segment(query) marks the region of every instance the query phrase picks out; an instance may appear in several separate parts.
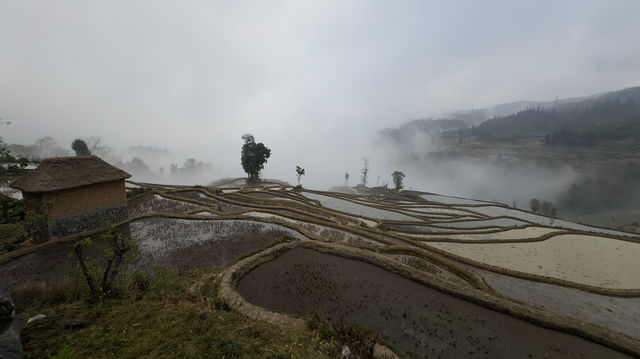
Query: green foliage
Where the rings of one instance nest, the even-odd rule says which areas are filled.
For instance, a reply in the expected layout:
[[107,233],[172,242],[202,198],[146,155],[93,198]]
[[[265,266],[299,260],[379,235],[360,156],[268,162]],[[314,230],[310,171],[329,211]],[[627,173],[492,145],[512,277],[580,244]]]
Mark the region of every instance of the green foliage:
[[326,340],[333,340],[336,335],[336,333],[333,327],[329,321],[322,317],[317,313],[313,313],[307,321],[307,325],[309,329],[317,331],[321,339]]
[[36,239],[42,238],[45,233],[47,229],[47,216],[41,211],[34,211],[28,210],[26,212],[23,224],[23,227],[29,238]]
[[95,300],[100,299],[104,296],[108,296],[112,294],[113,285],[121,267],[125,263],[133,259],[138,253],[137,247],[130,238],[126,238],[120,233],[116,232],[114,225],[109,223],[106,230],[101,236],[102,241],[106,241],[109,246],[104,252],[103,258],[102,263],[97,263],[86,258],[82,249],[92,244],[91,238],[85,238],[75,243],[73,252],[77,259],[90,291],[91,297]]
[[131,199],[136,198],[148,192],[151,192],[153,189],[149,187],[137,187],[135,188],[127,189],[126,193],[127,199]]
[[242,135],[244,142],[241,153],[241,163],[244,170],[247,174],[250,182],[256,183],[259,182],[259,173],[260,173],[271,154],[271,150],[266,147],[263,143],[256,143],[253,135],[249,134]]
[[334,348],[339,349],[344,345],[348,345],[354,358],[368,358],[372,357],[375,344],[381,341],[381,336],[374,331],[355,325],[345,325],[341,323],[333,325],[326,319],[322,317],[317,313],[313,313],[306,323],[308,328],[315,331],[321,339],[330,342]]
[[544,144],[550,146],[558,145],[562,146],[579,147],[593,147],[596,143],[597,140],[596,135],[593,131],[578,131],[565,128],[549,133],[545,137]]
[[66,344],[54,355],[49,355],[48,358],[51,359],[72,359],[75,357],[73,348],[67,344]]
[[394,184],[396,190],[398,191],[403,188],[403,179],[405,178],[405,174],[402,172],[397,170],[392,173],[392,177]]
[[0,194],[0,224],[15,223],[25,219],[26,213],[23,200],[19,200],[4,196]]
[[593,146],[597,140],[619,140],[640,138],[640,104],[633,101],[622,101],[615,99],[598,101],[588,100],[565,106],[556,110],[546,110],[539,106],[525,109],[515,114],[502,117],[495,117],[470,130],[471,135],[477,136],[481,139],[487,141],[512,141],[520,138],[539,137],[547,135],[546,140],[549,145],[557,144],[579,146]]
[[242,356],[243,350],[242,345],[232,339],[224,338],[226,339],[222,339],[218,345],[219,349],[222,354],[224,358],[236,358]]
[[[46,325],[27,325],[21,332],[27,358],[50,358],[52,350],[60,348],[57,354],[60,359],[72,351],[76,358],[94,357],[133,358],[303,358],[335,358],[339,350],[320,340],[317,335],[305,329],[293,328],[280,328],[213,304],[213,298],[218,296],[219,285],[215,279],[217,271],[205,269],[182,273],[172,272],[139,273],[128,271],[120,283],[123,287],[115,295],[96,304],[87,303],[84,299],[89,295],[86,286],[82,285],[84,296],[55,302],[41,300],[48,297],[54,282],[47,283],[47,287],[35,292],[25,293],[24,287],[17,292],[14,299],[26,317],[41,313],[47,316]],[[72,292],[74,283],[68,279],[55,293]],[[80,285],[84,278],[79,274]]]
[[72,143],[71,147],[75,152],[76,156],[82,156],[91,155],[91,153],[85,141],[81,139],[75,139]]

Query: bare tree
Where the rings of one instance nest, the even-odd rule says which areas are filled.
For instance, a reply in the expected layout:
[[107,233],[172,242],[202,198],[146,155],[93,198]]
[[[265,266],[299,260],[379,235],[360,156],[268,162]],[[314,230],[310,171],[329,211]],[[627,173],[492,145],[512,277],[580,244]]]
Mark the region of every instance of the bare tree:
[[300,185],[301,177],[305,175],[305,169],[299,166],[296,166],[296,174],[298,182],[298,185]]
[[366,188],[367,183],[368,175],[370,169],[369,166],[370,161],[368,157],[367,159],[366,157],[362,159],[363,166],[361,170],[361,176],[362,186],[363,184]]
[[344,175],[345,181],[345,187],[348,187],[348,181],[350,176],[348,172],[345,172],[345,177]]

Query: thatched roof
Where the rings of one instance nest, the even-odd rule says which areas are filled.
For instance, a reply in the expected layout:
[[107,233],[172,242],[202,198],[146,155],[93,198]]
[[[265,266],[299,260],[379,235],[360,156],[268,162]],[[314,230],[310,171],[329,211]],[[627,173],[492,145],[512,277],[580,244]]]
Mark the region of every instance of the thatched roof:
[[96,156],[78,156],[76,157],[57,157],[44,160],[35,170],[19,178],[11,184],[11,187],[19,189],[25,192],[48,192],[89,185],[99,183],[109,182],[132,177],[128,173],[109,164]]

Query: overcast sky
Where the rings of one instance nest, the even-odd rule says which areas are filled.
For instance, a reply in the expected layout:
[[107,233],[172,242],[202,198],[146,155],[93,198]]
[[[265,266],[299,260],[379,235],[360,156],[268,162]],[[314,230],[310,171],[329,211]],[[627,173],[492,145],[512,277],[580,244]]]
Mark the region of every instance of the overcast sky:
[[242,133],[249,132],[274,151],[264,174],[294,180],[295,164],[307,168],[307,180],[334,177],[338,183],[346,171],[357,173],[362,156],[373,157],[370,141],[376,130],[447,111],[482,107],[520,100],[551,100],[640,85],[640,0],[568,1],[374,1],[157,1],[0,1],[0,117],[13,125],[0,127],[0,134],[7,143],[29,143],[48,134],[67,146],[76,137],[102,136],[106,143],[125,150],[132,144],[155,145],[212,163],[226,176],[242,176],[239,160]]

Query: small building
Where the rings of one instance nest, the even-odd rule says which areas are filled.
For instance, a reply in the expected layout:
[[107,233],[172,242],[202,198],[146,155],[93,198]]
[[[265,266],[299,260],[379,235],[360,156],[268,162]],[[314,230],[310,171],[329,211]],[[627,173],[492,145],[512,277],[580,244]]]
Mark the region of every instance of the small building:
[[44,160],[35,170],[19,178],[11,184],[12,188],[21,189],[27,210],[40,211],[46,214],[48,223],[48,233],[51,239],[105,226],[108,222],[116,223],[128,217],[124,179],[131,177],[128,173],[109,164],[96,156],[78,156],[76,157],[57,157]]

